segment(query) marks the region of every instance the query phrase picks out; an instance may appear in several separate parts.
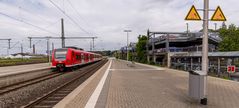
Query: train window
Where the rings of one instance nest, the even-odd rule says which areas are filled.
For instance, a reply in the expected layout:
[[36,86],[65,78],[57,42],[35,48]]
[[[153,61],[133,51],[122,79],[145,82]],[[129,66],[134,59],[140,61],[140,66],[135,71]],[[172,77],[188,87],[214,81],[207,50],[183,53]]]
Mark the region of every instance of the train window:
[[76,55],[76,59],[79,60],[81,59],[81,56],[80,55]]
[[55,59],[66,59],[67,49],[56,49],[55,52]]

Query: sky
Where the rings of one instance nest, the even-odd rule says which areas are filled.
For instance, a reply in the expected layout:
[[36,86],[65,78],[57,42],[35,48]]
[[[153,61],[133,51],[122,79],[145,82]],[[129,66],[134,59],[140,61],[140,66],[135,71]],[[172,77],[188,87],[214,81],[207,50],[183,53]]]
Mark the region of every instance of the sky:
[[[75,37],[94,36],[98,37],[95,41],[95,50],[116,50],[126,45],[127,36],[124,30],[133,30],[129,34],[129,42],[137,42],[137,38],[140,34],[145,35],[148,28],[151,31],[183,32],[186,31],[186,23],[189,23],[189,27],[190,31],[199,31],[202,27],[202,21],[185,21],[184,19],[193,4],[198,9],[203,9],[203,0],[0,0],[0,39],[11,38],[11,48],[9,51],[10,54],[20,52],[20,47],[22,43],[24,52],[32,52],[29,43],[29,39],[26,37],[42,36],[40,37],[49,36],[54,36],[61,37],[61,18],[64,18],[65,34],[66,37],[74,36]],[[227,19],[226,24],[232,24],[239,25],[239,8],[237,5],[239,2],[238,0],[210,0],[210,9],[216,9],[218,5],[221,7]],[[66,46],[74,46],[82,48],[86,50],[90,50],[91,39],[77,39],[73,40],[66,40]],[[36,44],[36,53],[45,53],[47,44],[46,40],[33,39],[33,43]],[[0,55],[7,55],[7,41],[0,40]],[[55,48],[61,48],[61,40],[50,40],[51,46],[53,43]],[[209,27],[214,29],[214,23],[217,23],[218,27],[220,27],[222,22],[214,22],[210,22]],[[199,12],[200,16],[203,17],[203,13]],[[214,12],[210,12],[210,18]]]

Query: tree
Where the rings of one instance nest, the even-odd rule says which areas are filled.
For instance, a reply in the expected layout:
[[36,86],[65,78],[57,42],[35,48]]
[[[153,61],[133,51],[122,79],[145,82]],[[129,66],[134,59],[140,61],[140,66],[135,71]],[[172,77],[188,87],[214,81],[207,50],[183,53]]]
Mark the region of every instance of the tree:
[[147,62],[146,48],[147,36],[143,35],[139,35],[137,45],[136,43],[136,48],[137,58],[138,62],[145,63]]
[[222,51],[239,51],[239,28],[237,27],[233,24],[231,24],[228,28],[224,28],[226,27],[220,29],[219,32],[220,36],[222,39],[222,40],[219,44],[219,50]]

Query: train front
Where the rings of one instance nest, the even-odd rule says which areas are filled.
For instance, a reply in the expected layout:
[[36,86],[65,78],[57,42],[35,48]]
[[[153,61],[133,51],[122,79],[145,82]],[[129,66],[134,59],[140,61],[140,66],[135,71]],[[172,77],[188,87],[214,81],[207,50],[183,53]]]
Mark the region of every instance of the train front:
[[59,49],[55,49],[52,54],[52,68],[55,68],[60,71],[64,71],[64,70],[66,66],[66,61],[68,49],[66,48],[63,48]]

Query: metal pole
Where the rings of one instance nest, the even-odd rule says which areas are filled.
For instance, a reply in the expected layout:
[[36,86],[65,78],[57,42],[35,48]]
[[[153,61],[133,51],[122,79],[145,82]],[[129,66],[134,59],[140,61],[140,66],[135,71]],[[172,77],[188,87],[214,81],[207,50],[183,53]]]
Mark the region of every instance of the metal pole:
[[129,49],[128,44],[128,31],[127,33],[127,49],[126,47],[127,51],[127,62],[129,58],[129,51],[128,47]]
[[90,40],[90,51],[92,51],[92,47],[91,42]]
[[61,25],[62,35],[61,40],[62,38],[62,48],[65,48],[65,43],[64,30],[64,21],[62,17],[61,21]]
[[33,44],[33,54],[36,54],[35,48],[35,44]]
[[10,45],[10,43],[11,39],[8,39],[8,44],[7,55],[9,55]]
[[123,31],[127,33],[127,48],[126,46],[127,54],[127,62],[129,59],[129,50],[128,47],[129,49],[128,44],[128,36],[129,34],[128,33],[132,31],[130,30],[125,30]]
[[32,38],[29,38],[30,44],[30,49],[32,45],[31,46],[32,42],[31,44],[32,41]]
[[10,49],[10,43],[11,39],[8,39],[8,49]]
[[93,44],[92,51],[94,51],[94,36],[93,39]]
[[23,44],[21,42],[21,48],[22,60],[23,58]]
[[52,41],[52,52],[54,49],[54,43]]
[[[202,50],[202,71],[206,76],[204,77],[207,77],[208,65],[208,26],[209,18],[208,20],[209,10],[209,0],[204,0],[204,10],[203,14],[204,12],[203,27],[203,35]],[[205,78],[204,85],[204,99],[208,98],[207,97],[206,86],[207,82],[207,78]]]
[[50,64],[50,50],[49,52],[50,47],[49,38],[47,40],[47,50],[48,60]]
[[21,54],[23,54],[23,44],[21,42]]

